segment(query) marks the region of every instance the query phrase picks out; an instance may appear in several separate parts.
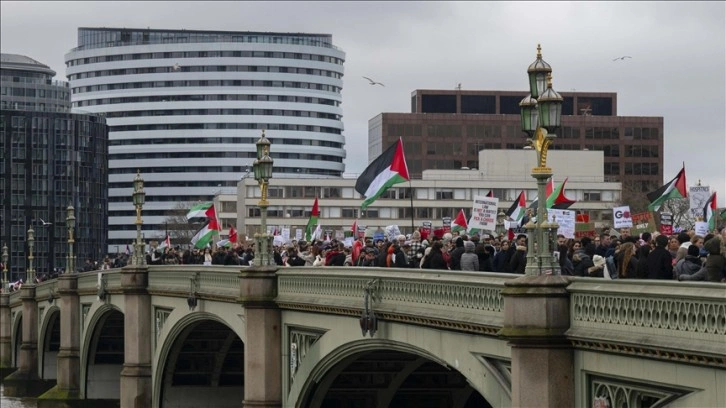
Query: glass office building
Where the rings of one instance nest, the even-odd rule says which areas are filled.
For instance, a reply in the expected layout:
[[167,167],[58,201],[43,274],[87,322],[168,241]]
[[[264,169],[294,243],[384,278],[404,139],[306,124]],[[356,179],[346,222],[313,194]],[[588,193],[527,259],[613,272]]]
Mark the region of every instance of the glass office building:
[[226,187],[231,189],[246,174],[256,157],[255,143],[264,129],[273,145],[274,177],[339,178],[344,173],[345,142],[340,104],[345,53],[333,45],[331,35],[321,34],[102,28],[78,28],[78,46],[65,56],[74,109],[105,113],[109,128],[109,249],[127,245],[135,239],[135,212],[131,203],[132,181],[138,169],[145,180],[146,199],[143,230],[145,239],[162,239],[165,235],[165,224],[171,215],[197,201],[211,201],[215,193]]
[[33,254],[35,271],[39,274],[49,273],[55,269],[65,269],[69,251],[66,221],[66,210],[69,204],[74,205],[76,218],[74,254],[80,261],[75,264],[81,266],[86,259],[101,260],[107,251],[107,128],[104,117],[93,114],[71,114],[68,83],[52,80],[55,73],[47,66],[23,55],[2,54],[0,69],[0,189],[3,193],[0,199],[0,244],[8,246],[10,279],[14,281],[25,276],[28,260],[27,230],[32,226],[35,236]]

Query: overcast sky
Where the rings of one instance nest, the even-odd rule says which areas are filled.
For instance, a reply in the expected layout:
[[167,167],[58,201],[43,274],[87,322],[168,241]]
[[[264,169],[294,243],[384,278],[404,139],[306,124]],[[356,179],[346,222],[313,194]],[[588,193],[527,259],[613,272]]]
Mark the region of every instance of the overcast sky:
[[[453,89],[460,82],[463,90],[528,90],[526,68],[535,59],[537,42],[542,44],[543,58],[552,66],[555,91],[618,92],[618,113],[622,116],[664,116],[665,148],[664,182],[674,177],[685,160],[689,186],[700,180],[718,192],[719,207],[726,205],[726,10],[725,2],[297,2],[55,2],[1,1],[1,52],[26,55],[50,66],[60,79],[65,79],[64,54],[77,45],[77,27],[109,27],[330,33],[334,43],[346,52],[343,103],[347,156],[345,173],[360,173],[367,165],[367,120],[382,112],[410,112],[410,93],[417,89]],[[371,86],[360,76],[367,76],[384,83],[385,87]],[[613,58],[626,55],[633,58],[615,62]]]

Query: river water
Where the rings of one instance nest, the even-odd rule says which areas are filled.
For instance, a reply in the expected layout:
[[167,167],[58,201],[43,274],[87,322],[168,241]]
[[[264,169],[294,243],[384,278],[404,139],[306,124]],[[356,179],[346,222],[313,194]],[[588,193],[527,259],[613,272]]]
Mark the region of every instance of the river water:
[[34,398],[12,398],[3,396],[4,392],[3,384],[0,384],[0,407],[5,408],[37,408],[36,402]]

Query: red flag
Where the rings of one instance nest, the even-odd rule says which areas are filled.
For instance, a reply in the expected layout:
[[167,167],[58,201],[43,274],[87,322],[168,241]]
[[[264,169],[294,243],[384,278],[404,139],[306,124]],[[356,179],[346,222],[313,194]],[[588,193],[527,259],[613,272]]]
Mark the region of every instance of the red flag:
[[229,230],[229,242],[233,243],[237,243],[238,236],[237,233],[236,229],[232,226]]
[[208,227],[208,229],[213,230],[221,231],[220,225],[219,225],[216,213],[215,206],[213,205],[205,212],[206,218],[207,216],[210,220]]
[[489,191],[486,196],[487,197],[494,198],[493,190],[489,190]]
[[353,237],[357,238],[357,221],[356,219],[352,225],[352,226],[351,230],[353,234]]

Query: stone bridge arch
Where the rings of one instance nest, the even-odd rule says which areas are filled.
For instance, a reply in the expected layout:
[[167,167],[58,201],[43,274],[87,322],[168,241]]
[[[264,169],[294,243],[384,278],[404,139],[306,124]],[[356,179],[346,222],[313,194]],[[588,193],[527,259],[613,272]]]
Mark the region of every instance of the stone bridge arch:
[[42,317],[38,339],[39,367],[39,378],[46,380],[55,380],[57,376],[57,357],[60,345],[60,309],[56,304],[47,309]]
[[111,399],[118,400],[120,393],[119,385],[123,361],[110,364],[104,370],[100,370],[93,359],[97,351],[99,337],[105,326],[111,318],[114,324],[121,325],[121,340],[123,337],[124,311],[115,304],[103,303],[98,306],[94,305],[89,312],[88,322],[84,324],[85,328],[80,353],[80,363],[81,395],[88,399]]
[[12,367],[19,367],[19,355],[22,343],[22,310],[18,310],[13,317],[11,336],[12,360]]
[[[320,392],[325,386],[324,382],[331,382],[330,375],[343,366],[369,353],[385,352],[397,352],[399,356],[415,356],[403,358],[411,360],[404,370],[415,371],[420,366],[431,363],[459,373],[468,384],[492,407],[511,407],[511,384],[509,370],[510,350],[505,341],[489,336],[441,331],[436,329],[400,323],[382,322],[374,338],[362,338],[357,319],[333,316],[312,318],[301,316],[309,332],[319,331],[320,337],[312,341],[295,370],[290,367],[290,326],[295,324],[297,314],[290,314],[284,319],[288,335],[284,337],[283,352],[284,357],[283,368],[288,378],[284,406],[318,406]],[[405,380],[405,372],[401,370],[402,375],[395,378],[399,383]],[[311,320],[318,320],[313,327]]]
[[[173,406],[178,407],[191,407],[202,406],[209,401],[205,397],[206,392],[213,392],[218,401],[229,401],[232,406],[237,407],[243,399],[244,387],[244,355],[245,335],[242,312],[236,314],[230,312],[229,304],[224,304],[221,309],[228,309],[220,313],[205,311],[190,312],[178,307],[169,314],[158,334],[156,351],[154,355],[155,365],[153,391],[154,399],[152,403],[155,407]],[[203,336],[210,344],[199,351],[210,356],[215,355],[211,378],[214,384],[203,388],[196,386],[193,394],[176,394],[170,398],[174,376],[182,349],[193,345],[188,344],[199,340],[199,336],[204,330],[216,332],[210,336]],[[226,381],[236,381],[236,374],[239,374],[239,387],[229,385],[223,389],[224,398],[221,398],[219,384],[225,381],[222,377],[226,375]],[[229,369],[229,365],[238,365],[243,371],[233,374]],[[222,344],[219,349],[216,344]]]

